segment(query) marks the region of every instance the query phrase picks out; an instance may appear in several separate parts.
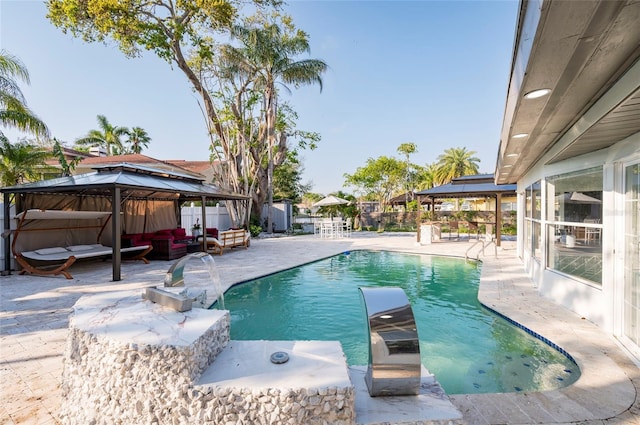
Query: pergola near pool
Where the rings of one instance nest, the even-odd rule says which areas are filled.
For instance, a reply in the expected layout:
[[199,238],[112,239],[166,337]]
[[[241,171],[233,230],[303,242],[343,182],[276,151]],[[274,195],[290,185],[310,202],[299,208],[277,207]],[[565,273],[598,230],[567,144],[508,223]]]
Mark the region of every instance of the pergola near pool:
[[[496,230],[496,245],[500,246],[501,242],[502,215],[501,210],[501,199],[503,195],[516,195],[517,184],[506,184],[498,185],[494,183],[494,178],[493,174],[482,174],[455,178],[450,183],[425,190],[416,193],[420,205],[430,202],[433,210],[436,199],[457,198],[486,197],[495,198]],[[419,231],[417,236],[420,237]]]
[[[0,189],[4,200],[4,251],[5,259],[4,270],[11,271],[11,252],[9,238],[11,234],[10,207],[11,196],[15,195],[16,214],[29,209],[56,209],[72,211],[91,210],[111,211],[111,232],[113,281],[121,281],[121,234],[125,221],[132,227],[147,227],[155,221],[177,223],[181,204],[191,201],[200,201],[202,205],[202,227],[206,228],[205,202],[210,201],[237,201],[249,203],[249,196],[222,191],[213,185],[203,183],[204,179],[188,174],[184,174],[124,163],[95,167],[95,172],[40,181]],[[158,214],[153,214],[162,211],[163,217]]]

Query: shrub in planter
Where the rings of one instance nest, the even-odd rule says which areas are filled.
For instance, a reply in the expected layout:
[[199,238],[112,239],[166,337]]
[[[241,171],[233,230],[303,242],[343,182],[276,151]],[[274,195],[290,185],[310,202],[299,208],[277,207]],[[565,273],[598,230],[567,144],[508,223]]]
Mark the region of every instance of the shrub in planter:
[[249,230],[251,237],[255,237],[259,236],[262,231],[262,227],[258,225],[250,225]]

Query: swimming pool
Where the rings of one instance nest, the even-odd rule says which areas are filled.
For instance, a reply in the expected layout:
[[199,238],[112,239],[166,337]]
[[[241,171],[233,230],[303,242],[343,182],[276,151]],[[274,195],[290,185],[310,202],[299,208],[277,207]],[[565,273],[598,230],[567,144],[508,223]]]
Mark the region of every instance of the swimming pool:
[[455,258],[373,251],[353,251],[231,287],[225,294],[225,306],[231,313],[231,338],[238,340],[340,340],[350,365],[366,365],[368,361],[368,342],[366,318],[358,286],[398,286],[404,289],[411,303],[418,327],[422,362],[436,377],[448,394],[538,391],[553,389],[569,385],[578,379],[580,372],[576,364],[556,350],[482,306],[477,299],[481,265]]

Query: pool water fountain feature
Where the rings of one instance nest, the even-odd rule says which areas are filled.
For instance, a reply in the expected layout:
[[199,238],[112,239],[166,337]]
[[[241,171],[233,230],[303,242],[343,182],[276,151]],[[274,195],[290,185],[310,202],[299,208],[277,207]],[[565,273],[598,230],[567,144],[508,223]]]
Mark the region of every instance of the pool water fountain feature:
[[[187,255],[174,262],[166,274],[164,280],[164,285],[165,289],[159,289],[156,287],[147,287],[142,295],[144,299],[173,309],[179,312],[187,311],[194,307],[207,309],[216,303],[219,310],[224,310],[224,296],[220,279],[213,257],[207,253],[200,252]],[[199,259],[206,265],[210,279],[210,285],[206,280],[203,282],[191,282],[187,287],[184,277],[184,268],[187,262],[192,259]],[[215,291],[211,291],[211,283]]]
[[380,396],[416,395],[420,393],[421,374],[421,365],[419,339],[416,324],[411,305],[403,289],[396,287],[359,287],[365,305],[369,334],[369,362],[365,380],[371,397]]

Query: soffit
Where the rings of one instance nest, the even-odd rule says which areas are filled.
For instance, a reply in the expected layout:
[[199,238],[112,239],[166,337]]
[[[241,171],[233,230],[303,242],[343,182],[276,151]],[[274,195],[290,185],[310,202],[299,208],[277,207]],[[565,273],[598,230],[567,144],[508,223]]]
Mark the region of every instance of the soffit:
[[[514,50],[514,60],[496,168],[496,183],[514,183],[547,153],[582,116],[636,61],[640,55],[640,0],[626,1],[547,1],[543,3],[523,1]],[[636,92],[622,103],[606,113],[589,130],[591,134],[578,135],[553,161],[608,147],[638,130],[639,115]],[[553,89],[549,95],[536,99],[524,99],[525,94],[540,87]],[[533,22],[524,16],[539,5],[539,19]],[[531,43],[531,50],[526,61],[521,58],[526,43]],[[514,134],[528,133],[526,138],[514,139]],[[625,130],[614,128],[624,123]]]

